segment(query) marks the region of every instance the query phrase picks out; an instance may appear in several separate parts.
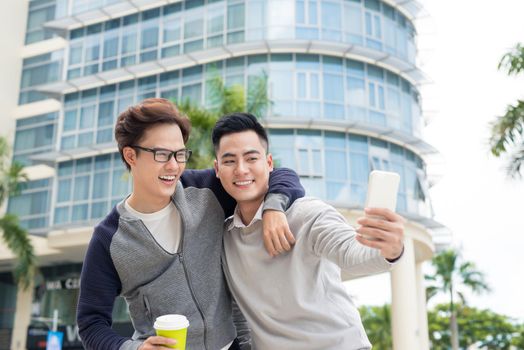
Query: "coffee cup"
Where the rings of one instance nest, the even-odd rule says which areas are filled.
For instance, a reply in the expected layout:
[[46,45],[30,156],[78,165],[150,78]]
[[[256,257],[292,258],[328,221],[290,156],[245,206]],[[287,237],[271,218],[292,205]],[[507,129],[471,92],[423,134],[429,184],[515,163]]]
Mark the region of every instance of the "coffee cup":
[[184,315],[174,314],[169,314],[157,317],[154,326],[157,335],[176,340],[176,345],[165,345],[168,347],[181,350],[185,350],[186,344],[187,333],[187,329],[189,325],[189,321],[187,319]]

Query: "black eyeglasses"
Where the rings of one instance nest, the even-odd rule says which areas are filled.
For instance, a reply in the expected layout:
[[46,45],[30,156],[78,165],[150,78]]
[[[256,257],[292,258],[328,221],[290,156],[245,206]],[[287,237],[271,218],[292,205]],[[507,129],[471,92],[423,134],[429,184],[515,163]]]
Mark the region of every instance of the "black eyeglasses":
[[163,163],[169,162],[173,155],[177,163],[186,163],[189,159],[192,153],[192,151],[188,149],[183,149],[175,151],[164,149],[152,149],[139,146],[135,145],[130,146],[130,147],[148,152],[152,152],[154,156],[154,160],[158,162]]

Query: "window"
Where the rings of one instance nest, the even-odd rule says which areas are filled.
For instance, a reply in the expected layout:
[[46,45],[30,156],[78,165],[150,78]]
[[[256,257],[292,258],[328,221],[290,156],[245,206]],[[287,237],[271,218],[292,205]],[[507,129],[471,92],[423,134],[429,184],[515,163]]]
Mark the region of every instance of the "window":
[[322,3],[322,39],[329,40],[338,41],[342,41],[342,37],[341,30],[342,30],[341,17],[342,11],[339,3],[324,1]]
[[319,9],[318,11],[319,2],[314,0],[297,0],[296,3],[296,19],[297,23],[296,36],[299,39],[319,39],[319,31],[318,26],[319,22],[318,17]]
[[42,153],[52,151],[54,147],[56,125],[58,114],[57,112],[53,112],[28,118],[16,120],[16,130],[13,154],[13,160],[21,163],[24,165],[31,165],[34,163],[30,156]]
[[20,195],[9,197],[7,212],[14,213],[20,218],[20,225],[26,229],[34,233],[39,233],[43,230],[38,230],[48,226],[48,221],[51,186],[51,179],[44,179],[40,180],[30,181],[23,183],[23,189]]
[[102,155],[94,157],[59,163],[58,168],[56,199],[53,224],[58,225],[76,223],[86,223],[92,220],[98,220],[104,217],[112,205],[122,199],[130,191],[130,183],[119,154]]
[[43,27],[44,23],[55,19],[56,5],[54,0],[44,0],[42,1],[30,1],[29,8],[26,31],[25,43],[26,45],[50,38],[54,36],[52,31]]
[[63,50],[61,50],[46,54],[23,59],[23,66],[19,99],[19,104],[24,104],[41,100],[46,99],[47,96],[35,90],[35,87],[41,85],[59,80],[61,77],[61,73],[63,58]]

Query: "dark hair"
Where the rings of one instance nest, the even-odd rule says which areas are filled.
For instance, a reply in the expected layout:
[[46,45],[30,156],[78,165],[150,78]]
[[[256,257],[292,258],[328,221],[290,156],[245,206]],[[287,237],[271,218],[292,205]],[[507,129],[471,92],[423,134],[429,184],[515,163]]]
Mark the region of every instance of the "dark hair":
[[166,99],[160,98],[149,98],[136,105],[130,107],[119,115],[115,127],[115,137],[121,157],[129,171],[131,166],[125,161],[122,150],[126,147],[138,144],[147,130],[160,124],[175,124],[179,126],[183,137],[184,144],[187,142],[191,128],[191,124],[188,118],[180,112],[173,103]]
[[255,116],[249,113],[243,113],[239,112],[226,115],[220,118],[215,125],[212,132],[212,140],[216,155],[221,138],[226,135],[250,130],[255,132],[259,137],[266,149],[266,152],[269,144],[267,133],[263,126],[260,124]]

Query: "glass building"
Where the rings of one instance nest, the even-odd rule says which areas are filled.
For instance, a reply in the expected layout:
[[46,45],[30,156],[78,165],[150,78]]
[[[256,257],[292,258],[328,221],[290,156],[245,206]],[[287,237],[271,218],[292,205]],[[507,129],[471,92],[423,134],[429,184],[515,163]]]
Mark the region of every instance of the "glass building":
[[[271,150],[277,165],[296,169],[308,193],[321,198],[340,209],[350,222],[362,213],[369,171],[376,169],[395,171],[402,176],[396,211],[407,217],[405,259],[392,273],[393,333],[396,349],[428,349],[421,263],[431,258],[434,248],[433,231],[444,227],[433,219],[426,168],[427,157],[438,152],[422,138],[424,124],[418,87],[427,79],[416,65],[416,31],[413,22],[422,10],[417,1],[379,0],[21,0],[14,10],[22,20],[10,41],[11,47],[20,49],[21,54],[10,61],[14,66],[0,68],[16,76],[15,81],[1,88],[10,92],[13,113],[7,116],[14,160],[26,165],[29,178],[20,196],[9,198],[7,211],[18,215],[23,226],[33,235],[42,267],[30,304],[30,316],[12,312],[12,300],[22,299],[5,268],[0,277],[2,288],[0,306],[1,332],[37,350],[43,328],[55,309],[59,310],[66,335],[65,350],[80,347],[74,328],[74,310],[82,259],[94,225],[130,191],[130,182],[116,149],[113,135],[116,116],[128,106],[149,97],[162,97],[180,101],[187,99],[204,106],[212,105],[210,90],[212,78],[220,76],[226,85],[241,84],[248,92],[260,75],[267,76],[270,105],[260,118],[269,130]],[[119,302],[115,310],[115,319],[124,334],[130,327],[124,302]],[[406,308],[414,310],[407,316],[394,311]],[[17,324],[26,329],[17,333]]]

